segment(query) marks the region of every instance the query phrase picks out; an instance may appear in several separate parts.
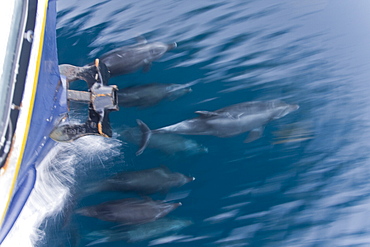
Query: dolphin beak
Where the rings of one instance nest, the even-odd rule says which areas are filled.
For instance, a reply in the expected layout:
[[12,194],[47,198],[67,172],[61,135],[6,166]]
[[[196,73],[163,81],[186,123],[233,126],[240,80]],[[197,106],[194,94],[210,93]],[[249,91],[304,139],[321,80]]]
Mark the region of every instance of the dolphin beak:
[[171,44],[168,44],[167,51],[174,49],[177,47],[177,43],[175,42]]

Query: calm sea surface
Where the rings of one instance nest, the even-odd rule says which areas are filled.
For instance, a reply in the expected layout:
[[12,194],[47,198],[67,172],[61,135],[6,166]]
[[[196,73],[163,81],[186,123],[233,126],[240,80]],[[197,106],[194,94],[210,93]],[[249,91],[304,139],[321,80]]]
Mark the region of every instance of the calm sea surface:
[[[177,42],[178,47],[154,62],[149,72],[140,71],[110,79],[110,83],[122,87],[152,83],[186,83],[199,80],[192,92],[174,101],[164,101],[150,108],[124,108],[110,114],[115,139],[121,140],[117,145],[101,145],[101,153],[92,157],[81,151],[83,157],[76,168],[70,203],[66,206],[63,223],[46,231],[45,246],[86,246],[91,240],[88,236],[90,232],[112,228],[113,224],[74,214],[75,209],[113,199],[136,196],[132,194],[108,193],[81,196],[88,187],[120,171],[145,169],[165,165],[171,170],[195,177],[195,181],[163,194],[156,194],[151,198],[172,201],[181,201],[183,205],[168,216],[192,220],[193,224],[177,232],[173,232],[135,243],[120,241],[96,245],[101,246],[277,246],[370,246],[370,181],[370,102],[370,65],[370,2],[366,0],[350,1],[302,0],[219,0],[187,1],[171,0],[79,1],[65,0],[58,2],[57,37],[59,62],[82,66],[108,51],[121,46],[135,44],[137,36],[143,36],[150,42],[159,41],[167,43]],[[207,147],[208,153],[194,155],[180,154],[169,155],[149,148],[139,157],[134,156],[138,146],[123,140],[121,133],[124,126],[136,126],[136,119],[141,119],[154,129],[195,117],[195,111],[204,110],[211,111],[240,102],[279,99],[291,104],[300,104],[300,109],[267,125],[262,138],[250,143],[242,143],[248,133],[228,138],[208,136],[185,136]],[[82,117],[86,106],[75,104],[73,110],[77,119]],[[102,138],[94,137],[98,144]]]

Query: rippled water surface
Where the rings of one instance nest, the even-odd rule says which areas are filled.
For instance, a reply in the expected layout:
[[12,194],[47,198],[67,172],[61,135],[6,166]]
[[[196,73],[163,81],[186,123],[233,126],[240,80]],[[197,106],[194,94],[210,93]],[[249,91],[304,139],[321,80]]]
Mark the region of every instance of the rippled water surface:
[[[66,0],[58,2],[57,35],[59,62],[82,66],[106,52],[118,47],[136,43],[136,37],[143,36],[150,42],[161,41],[166,43],[177,42],[178,47],[154,62],[149,72],[140,71],[111,79],[110,83],[122,87],[152,83],[186,83],[199,80],[192,92],[174,101],[164,101],[155,106],[146,108],[124,108],[110,114],[115,139],[122,140],[123,126],[136,126],[136,119],[141,119],[154,129],[194,117],[194,112],[200,110],[212,111],[230,105],[246,101],[280,99],[291,104],[300,104],[300,109],[267,125],[262,138],[250,143],[243,143],[246,134],[228,138],[208,136],[186,136],[208,148],[208,153],[169,155],[154,149],[147,149],[141,156],[135,157],[137,146],[131,142],[123,143],[120,155],[103,159],[92,159],[78,171],[71,209],[123,197],[118,193],[104,193],[84,198],[80,196],[86,187],[120,171],[145,169],[165,165],[172,170],[196,177],[195,181],[164,194],[153,195],[155,199],[181,201],[183,205],[169,215],[192,220],[193,224],[179,231],[133,244],[120,241],[98,246],[143,246],[164,244],[168,246],[370,246],[370,206],[369,166],[370,128],[369,86],[370,24],[369,16],[370,2],[363,0],[354,1],[234,0],[178,1],[174,0],[78,1]],[[84,246],[91,241],[86,237],[90,232],[109,228],[114,225],[99,220],[76,215],[66,206],[69,216],[62,227],[47,231],[46,246],[56,246],[50,242],[57,241],[62,246]],[[83,112],[81,105],[76,105],[75,112]]]

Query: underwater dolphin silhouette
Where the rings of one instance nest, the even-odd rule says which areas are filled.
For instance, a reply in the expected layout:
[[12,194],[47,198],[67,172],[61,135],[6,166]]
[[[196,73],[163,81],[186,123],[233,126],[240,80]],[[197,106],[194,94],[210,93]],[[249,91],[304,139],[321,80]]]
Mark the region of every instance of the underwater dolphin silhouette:
[[76,212],[82,215],[90,217],[94,217],[104,221],[118,222],[124,225],[139,224],[154,221],[166,215],[181,205],[181,203],[167,203],[163,201],[157,200],[156,201],[149,199],[144,200],[140,199],[132,198],[123,199],[105,202],[98,205],[91,206],[82,208],[77,210]]
[[[137,44],[118,48],[106,53],[99,57],[99,61],[107,66],[111,77],[129,73],[137,70],[140,68],[144,68],[144,70],[149,70],[152,62],[160,58],[168,51],[177,47],[177,43],[167,44],[160,42],[147,43],[147,41],[143,40]],[[68,64],[63,64],[59,66],[60,73],[65,76],[68,81],[71,82],[79,79],[87,81],[93,81],[95,74],[95,67],[93,64],[89,64],[82,67],[75,66]]]
[[[192,139],[186,138],[180,135],[168,133],[153,133],[148,143],[147,148],[155,149],[160,151],[165,154],[172,156],[177,154],[182,155],[189,156],[201,154],[208,153],[208,148],[204,146],[196,141]],[[142,134],[138,126],[130,128],[126,127],[120,134],[123,138],[123,140],[136,145],[140,145]]]
[[136,192],[140,194],[153,194],[159,192],[165,192],[169,191],[172,187],[179,187],[194,180],[194,177],[189,177],[183,174],[176,172],[171,172],[168,168],[164,166],[159,167],[136,171],[132,171],[122,172],[103,181],[98,183],[100,184],[94,188],[90,189],[91,192],[108,191]]
[[251,142],[261,137],[265,125],[269,122],[275,119],[278,119],[298,109],[299,105],[291,105],[279,100],[273,100],[269,101],[258,101],[246,102],[228,106],[212,112],[208,111],[196,111],[199,117],[190,119],[168,126],[153,130],[150,130],[146,124],[140,120],[136,120],[142,132],[141,146],[135,155],[140,155],[145,149],[152,134],[153,133],[174,133],[188,135],[211,135],[219,137],[230,137],[249,131],[250,133],[245,142]]
[[119,89],[118,93],[118,104],[123,107],[146,107],[154,105],[158,103],[164,99],[174,100],[192,91],[193,90],[189,87],[199,82],[195,81],[190,83],[182,84],[174,84],[154,83],[143,85],[124,88]]

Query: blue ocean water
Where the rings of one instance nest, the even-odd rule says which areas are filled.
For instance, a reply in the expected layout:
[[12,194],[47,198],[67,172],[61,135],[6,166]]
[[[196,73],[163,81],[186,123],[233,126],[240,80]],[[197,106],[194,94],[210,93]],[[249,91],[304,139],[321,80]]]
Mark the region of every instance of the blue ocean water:
[[[136,37],[143,36],[150,42],[159,41],[167,43],[177,42],[178,47],[154,62],[149,72],[140,71],[110,79],[110,83],[123,87],[157,82],[184,84],[199,79],[192,92],[174,101],[164,101],[150,108],[124,108],[110,114],[114,138],[121,140],[122,126],[136,126],[136,119],[141,119],[154,129],[194,117],[197,110],[212,111],[230,105],[247,101],[281,99],[288,103],[300,105],[300,110],[267,124],[262,138],[251,143],[243,143],[246,134],[228,138],[205,136],[186,136],[208,147],[208,153],[195,155],[168,155],[149,148],[140,156],[134,155],[138,147],[131,143],[122,143],[119,155],[103,160],[91,159],[83,169],[79,169],[73,202],[63,228],[47,232],[46,246],[86,246],[90,241],[86,235],[93,231],[111,228],[113,224],[74,214],[73,209],[123,197],[121,193],[103,193],[86,197],[80,196],[86,187],[120,171],[145,169],[164,165],[175,171],[196,177],[195,181],[164,194],[153,195],[155,199],[180,201],[184,205],[172,212],[171,216],[193,220],[192,225],[178,232],[135,243],[121,241],[102,244],[98,246],[144,246],[165,244],[165,246],[370,246],[370,226],[367,219],[370,215],[369,158],[369,67],[370,21],[366,10],[370,8],[370,4],[367,0],[351,1],[313,0],[309,1],[233,0],[177,1],[173,0],[79,1],[58,1],[57,35],[59,62],[82,66],[102,54],[115,48],[136,43]],[[76,104],[74,112],[83,112],[83,106]]]

